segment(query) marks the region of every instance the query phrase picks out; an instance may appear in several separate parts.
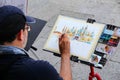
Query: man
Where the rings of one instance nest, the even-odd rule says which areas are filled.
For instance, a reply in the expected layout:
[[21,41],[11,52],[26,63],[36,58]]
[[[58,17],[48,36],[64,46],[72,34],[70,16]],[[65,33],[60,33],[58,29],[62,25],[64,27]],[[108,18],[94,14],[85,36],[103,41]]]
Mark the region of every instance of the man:
[[47,62],[45,61],[36,60],[36,61],[32,59],[28,56],[26,51],[24,49],[25,45],[26,46],[28,34],[28,31],[30,31],[30,27],[27,23],[31,22],[32,19],[30,17],[26,17],[23,12],[19,9],[13,6],[8,5],[6,6],[0,7],[0,80],[72,80],[71,70],[70,63],[70,43],[68,39],[66,34],[61,35],[61,36],[59,39],[59,47],[61,55],[61,61],[60,76],[57,72],[54,67]]

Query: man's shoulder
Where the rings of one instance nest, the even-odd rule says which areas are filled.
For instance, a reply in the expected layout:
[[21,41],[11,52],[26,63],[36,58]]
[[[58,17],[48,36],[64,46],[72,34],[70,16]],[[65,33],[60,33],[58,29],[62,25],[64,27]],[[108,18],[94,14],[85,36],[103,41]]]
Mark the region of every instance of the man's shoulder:
[[39,68],[39,69],[42,68],[53,67],[49,62],[42,60],[35,60],[31,58],[26,58],[22,60],[22,62],[25,66],[30,67],[35,67],[36,69]]
[[52,80],[62,80],[59,75],[55,68],[48,62],[47,61],[39,60],[35,60],[31,58],[24,58],[22,59],[15,64],[20,63],[22,63],[22,67],[20,68],[25,68],[22,70],[28,70],[26,71],[30,73],[27,75],[31,74],[30,75],[32,74],[37,77],[40,76],[41,76],[41,79]]

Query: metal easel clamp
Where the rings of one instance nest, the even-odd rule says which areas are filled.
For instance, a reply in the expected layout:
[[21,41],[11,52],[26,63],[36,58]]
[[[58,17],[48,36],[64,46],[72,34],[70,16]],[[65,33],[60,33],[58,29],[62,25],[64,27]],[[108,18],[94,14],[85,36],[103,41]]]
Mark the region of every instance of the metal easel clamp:
[[73,54],[70,58],[72,61],[76,62],[80,61],[79,60],[77,56],[73,56]]
[[92,25],[95,21],[96,23],[96,20],[89,18],[87,19],[87,23],[92,23]]

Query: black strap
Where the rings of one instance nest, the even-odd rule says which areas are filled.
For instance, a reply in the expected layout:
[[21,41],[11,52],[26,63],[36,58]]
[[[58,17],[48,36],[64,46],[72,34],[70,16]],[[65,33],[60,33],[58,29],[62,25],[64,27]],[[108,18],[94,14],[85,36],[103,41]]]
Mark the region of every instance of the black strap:
[[28,55],[20,54],[0,54],[0,76],[1,80],[4,79],[5,75],[7,74],[13,64],[19,60],[24,57],[25,58],[26,57],[30,57]]

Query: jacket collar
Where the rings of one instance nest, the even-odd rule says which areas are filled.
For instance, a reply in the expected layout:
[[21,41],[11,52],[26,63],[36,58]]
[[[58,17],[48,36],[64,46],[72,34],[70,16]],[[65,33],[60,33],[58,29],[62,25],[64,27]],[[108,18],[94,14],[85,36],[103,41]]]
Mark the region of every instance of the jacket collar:
[[17,47],[11,46],[0,45],[0,54],[4,54],[2,53],[7,54],[28,54],[26,53],[28,52],[23,49]]

